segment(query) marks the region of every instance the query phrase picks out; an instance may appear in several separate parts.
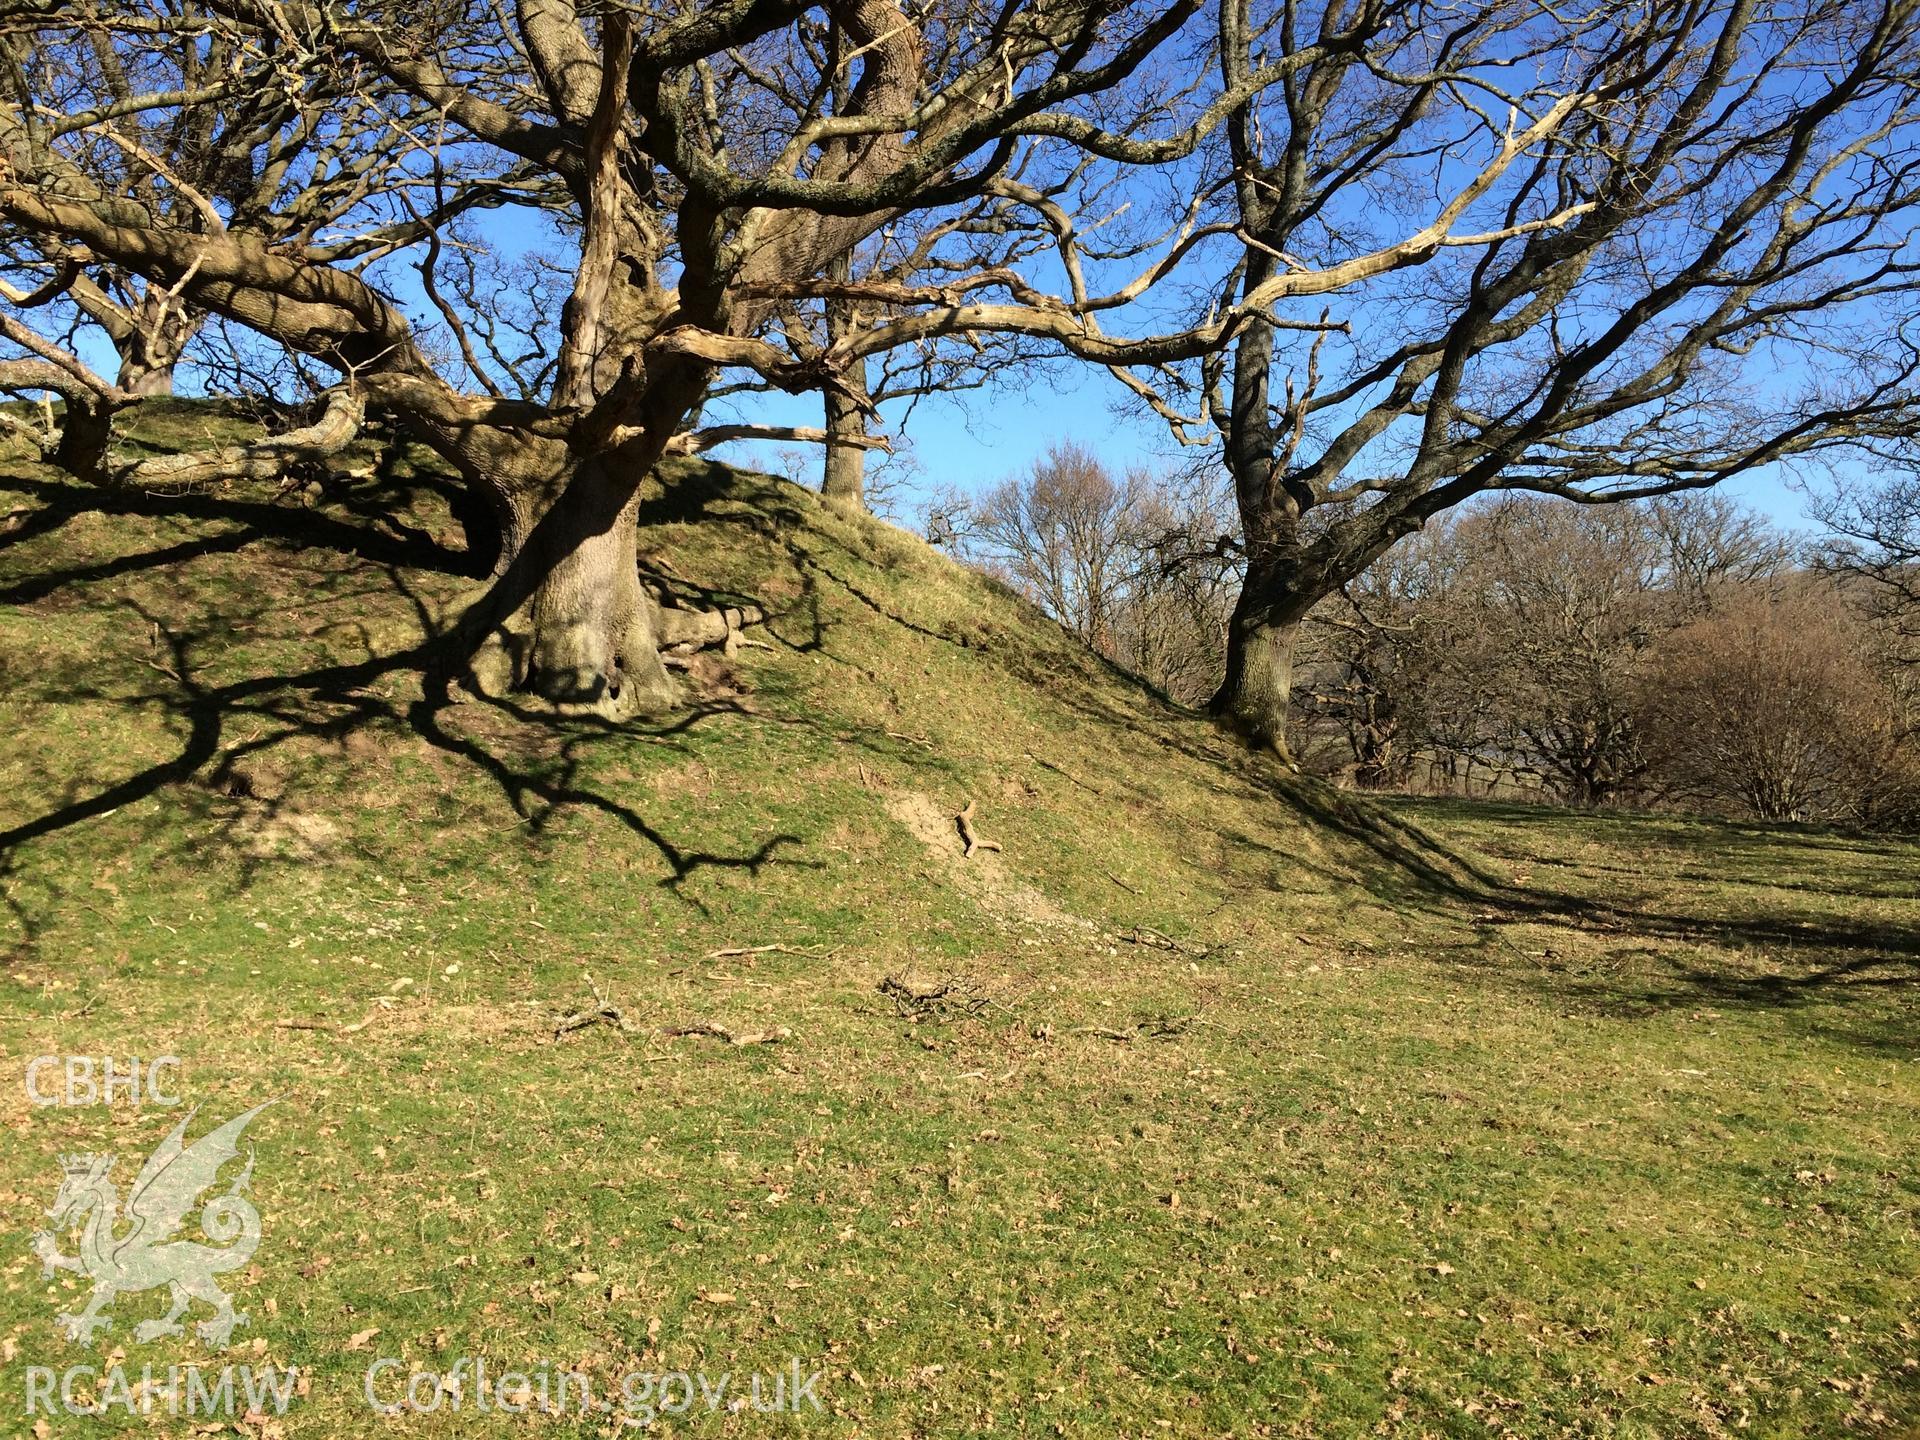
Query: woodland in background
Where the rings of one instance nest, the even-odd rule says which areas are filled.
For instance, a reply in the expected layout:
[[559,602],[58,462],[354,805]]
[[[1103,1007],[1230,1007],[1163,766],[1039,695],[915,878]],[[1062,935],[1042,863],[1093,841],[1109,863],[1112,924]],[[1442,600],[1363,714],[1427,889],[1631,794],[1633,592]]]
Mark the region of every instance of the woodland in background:
[[[1716,493],[1676,495],[1631,504],[1584,506],[1536,496],[1500,496],[1437,519],[1309,613],[1301,642],[1292,700],[1291,746],[1303,765],[1362,788],[1550,799],[1581,806],[1668,806],[1770,820],[1910,826],[1920,823],[1920,491],[1910,476],[1888,484],[1833,487],[1815,497],[1823,538],[1794,538]],[[1100,653],[1187,705],[1203,705],[1219,684],[1240,577],[1227,504],[1204,481],[1139,471],[1116,477],[1089,451],[1069,443],[977,500],[937,496],[926,512],[927,533],[1022,592]]]

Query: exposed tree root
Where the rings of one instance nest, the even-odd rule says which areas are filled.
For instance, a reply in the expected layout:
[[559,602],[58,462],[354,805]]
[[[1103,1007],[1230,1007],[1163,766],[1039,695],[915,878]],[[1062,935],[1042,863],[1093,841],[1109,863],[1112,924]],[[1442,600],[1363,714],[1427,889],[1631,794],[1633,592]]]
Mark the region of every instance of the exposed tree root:
[[746,626],[764,622],[764,612],[754,606],[728,606],[707,610],[676,609],[663,601],[658,607],[658,643],[663,655],[686,655],[697,650],[719,645],[730,658],[746,642],[741,633]]
[[292,466],[324,462],[339,454],[358,436],[365,419],[365,401],[342,389],[328,395],[322,415],[311,425],[244,444],[222,446],[210,450],[149,457],[130,462],[105,461],[100,480],[115,487],[173,491],[186,491],[237,480],[269,480],[281,478]]
[[[673,597],[642,581],[642,589],[653,608],[654,644],[661,668],[685,672],[694,668],[693,656],[702,649],[719,648],[729,658],[745,647],[775,648],[744,636],[743,628],[764,622],[764,612],[755,606],[723,606],[710,609],[682,608]],[[478,643],[451,640],[449,657],[457,684],[481,696],[525,698],[524,663],[516,658],[529,643],[511,622],[491,629]],[[657,684],[641,686],[635,672],[629,671],[621,688],[589,703],[553,702],[562,712],[592,712],[614,719],[669,710],[678,699],[671,682],[661,673]]]

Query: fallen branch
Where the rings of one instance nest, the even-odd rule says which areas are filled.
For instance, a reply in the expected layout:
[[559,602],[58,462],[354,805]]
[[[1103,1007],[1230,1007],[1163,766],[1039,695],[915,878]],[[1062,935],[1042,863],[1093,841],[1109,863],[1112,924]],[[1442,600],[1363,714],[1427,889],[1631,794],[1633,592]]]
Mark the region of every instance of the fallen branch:
[[625,1034],[636,1028],[615,1005],[604,1005],[594,1009],[582,1011],[562,1016],[556,1024],[554,1035],[555,1040],[566,1034],[602,1023],[610,1024]]
[[735,1031],[710,1021],[703,1021],[681,1026],[664,1028],[660,1033],[666,1037],[701,1036],[717,1038],[732,1046],[740,1046],[781,1042],[792,1038],[792,1031],[784,1026],[762,1031]]
[[691,610],[662,605],[658,607],[658,642],[661,649],[691,651],[719,645],[730,655],[744,642],[741,633],[746,626],[761,623],[765,620],[764,612],[754,606],[723,606],[708,610]]
[[361,1021],[342,1027],[340,1033],[346,1035],[357,1034],[369,1027],[382,1013],[389,1008],[389,1003],[383,999],[377,1003]]
[[1154,948],[1197,957],[1204,957],[1212,953],[1212,947],[1188,945],[1149,927],[1139,926],[1115,937],[1121,942],[1149,948]]
[[978,991],[976,982],[963,978],[948,981],[929,989],[918,988],[892,975],[886,975],[876,988],[892,1000],[898,1017],[916,1020],[947,1020],[957,1016],[978,1017],[990,1009],[999,1009],[1013,1015],[1011,1008]]
[[113,486],[144,489],[185,490],[243,479],[277,479],[298,462],[325,462],[346,448],[358,436],[365,417],[365,401],[343,389],[330,394],[320,419],[306,427],[242,444],[106,464],[104,479]]
[[357,1034],[365,1030],[384,1012],[392,1006],[389,997],[378,997],[373,1005],[361,1020],[352,1024],[342,1025],[335,1022],[303,1018],[293,1018],[276,1022],[274,1028],[279,1030],[320,1032],[345,1036]]
[[789,947],[783,944],[774,943],[755,946],[718,949],[707,953],[704,959],[733,958],[764,954],[783,954],[816,959],[828,959],[838,953],[838,947],[825,950]]
[[1085,1034],[1122,1043],[1130,1043],[1137,1038],[1167,1039],[1182,1035],[1198,1021],[1195,1016],[1156,1017],[1140,1021],[1128,1031],[1099,1026],[1079,1026],[1069,1033]]
[[595,1003],[592,1007],[563,1015],[557,1020],[553,1037],[556,1041],[564,1035],[599,1024],[609,1024],[622,1033],[630,1033],[638,1029],[608,997],[600,985],[588,974],[587,980],[595,995]]
[[978,836],[972,824],[975,802],[970,798],[954,820],[963,843],[963,857],[970,857],[977,850],[989,850],[1002,853],[1002,846],[997,842],[984,839]]

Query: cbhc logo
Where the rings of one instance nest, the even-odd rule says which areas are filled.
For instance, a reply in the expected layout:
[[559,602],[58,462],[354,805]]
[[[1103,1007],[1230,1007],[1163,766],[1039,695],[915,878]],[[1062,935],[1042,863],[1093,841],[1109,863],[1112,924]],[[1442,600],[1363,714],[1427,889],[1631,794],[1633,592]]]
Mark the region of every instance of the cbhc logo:
[[28,1062],[25,1079],[26,1091],[31,1102],[39,1107],[126,1103],[174,1106],[182,1103],[172,1087],[176,1085],[181,1064],[177,1056],[161,1056],[145,1062],[140,1058],[40,1055]]

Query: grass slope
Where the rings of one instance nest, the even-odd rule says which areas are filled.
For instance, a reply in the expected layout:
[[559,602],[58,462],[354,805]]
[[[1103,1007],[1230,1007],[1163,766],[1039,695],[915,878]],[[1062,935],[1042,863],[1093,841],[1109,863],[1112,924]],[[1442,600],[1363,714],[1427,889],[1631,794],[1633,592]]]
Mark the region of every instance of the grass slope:
[[[768,649],[700,659],[683,713],[620,731],[481,703],[429,707],[408,658],[470,587],[433,472],[402,457],[312,506],[270,492],[104,499],[21,462],[0,475],[0,896],[0,1098],[0,1414],[22,1417],[27,1366],[298,1363],[306,1392],[250,1435],[613,1433],[614,1416],[548,1421],[443,1408],[385,1421],[361,1397],[367,1361],[386,1354],[428,1371],[483,1353],[491,1368],[736,1372],[823,1368],[824,1415],[784,1419],[721,1408],[658,1421],[662,1433],[1194,1435],[1830,1435],[1920,1422],[1912,989],[1919,918],[1913,844],[1835,834],[1408,802],[1386,810],[1277,777],[1086,655],[1014,597],[881,524],[838,518],[783,481],[689,464],[648,499],[642,548],[679,595],[762,605]],[[195,1130],[279,1094],[250,1132],[265,1242],[231,1286],[252,1318],[223,1356],[195,1337],[135,1342],[163,1295],[124,1295],[91,1345],[61,1339],[52,1320],[85,1298],[79,1276],[46,1281],[29,1250],[69,1151],[118,1151],[121,1189],[182,1113],[161,1107],[33,1107],[18,1077],[39,1054],[179,1055]],[[149,423],[156,449],[232,427],[215,412],[180,404]],[[962,859],[950,818],[968,798],[1002,852]],[[188,1427],[118,1413],[51,1422],[60,1435]],[[792,1034],[765,1046],[660,1033],[700,1022]],[[885,976],[957,992],[914,1013],[876,989]],[[601,993],[634,1024],[553,1033]]]

